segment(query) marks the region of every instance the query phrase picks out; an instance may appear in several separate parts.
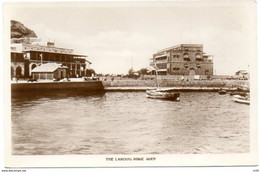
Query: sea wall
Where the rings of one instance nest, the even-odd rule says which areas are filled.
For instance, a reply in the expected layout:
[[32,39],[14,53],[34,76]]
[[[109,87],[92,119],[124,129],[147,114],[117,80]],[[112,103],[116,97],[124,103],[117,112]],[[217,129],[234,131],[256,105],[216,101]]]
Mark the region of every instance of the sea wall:
[[[12,92],[47,92],[56,91],[60,92],[64,91],[68,92],[69,91],[74,93],[79,92],[84,92],[107,91],[132,91],[134,90],[139,91],[143,91],[147,89],[156,87],[156,82],[153,80],[140,80],[130,79],[132,80],[127,80],[93,81],[83,81],[61,82],[39,82],[29,83],[25,82],[17,83],[12,83],[11,88]],[[203,91],[216,91],[222,88],[226,88],[230,89],[235,88],[239,86],[249,85],[249,82],[243,80],[241,81],[237,80],[233,81],[229,80],[212,80],[190,81],[183,81],[163,80],[159,80],[160,87],[173,88],[177,90],[188,91],[200,90]]]
[[87,91],[85,92],[94,91],[103,91],[104,89],[103,85],[101,81],[83,81],[81,82],[44,82],[24,83],[13,83],[11,84],[11,88],[12,92],[18,92],[27,91],[25,92],[31,91],[35,91],[39,92],[44,91],[44,92],[49,91],[69,91],[78,92],[76,91],[82,92]]
[[[165,80],[167,79],[163,80],[159,80],[159,83],[160,87],[224,87],[231,88],[239,86],[245,85],[249,86],[249,81],[243,80],[205,80],[185,81]],[[108,87],[156,87],[156,81],[154,80],[116,80],[110,81],[112,80],[108,81],[102,81],[105,88]]]

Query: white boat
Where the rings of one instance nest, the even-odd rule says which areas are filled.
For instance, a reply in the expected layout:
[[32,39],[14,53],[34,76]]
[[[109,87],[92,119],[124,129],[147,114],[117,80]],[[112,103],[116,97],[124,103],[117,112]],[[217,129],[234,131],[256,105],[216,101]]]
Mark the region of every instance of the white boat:
[[159,99],[172,100],[179,101],[180,99],[180,93],[178,92],[173,92],[173,90],[171,89],[164,89],[159,87],[158,78],[158,73],[156,68],[155,66],[156,75],[156,79],[157,89],[150,90],[146,90],[147,96],[149,98]]
[[250,104],[250,98],[246,96],[234,95],[233,97],[233,101],[239,103],[246,104]]
[[180,93],[176,92],[177,93],[173,92],[169,92],[165,90],[159,89],[156,89],[152,90],[146,90],[147,94],[147,97],[150,98],[159,99],[172,100],[179,101],[180,99]]

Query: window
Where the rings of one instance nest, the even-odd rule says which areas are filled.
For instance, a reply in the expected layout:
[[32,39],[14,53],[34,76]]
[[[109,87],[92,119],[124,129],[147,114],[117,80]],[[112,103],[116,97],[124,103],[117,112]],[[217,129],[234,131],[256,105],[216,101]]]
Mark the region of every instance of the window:
[[198,52],[195,56],[197,57],[195,58],[201,58],[201,56]]
[[184,57],[189,57],[189,54],[188,53],[184,53]]
[[195,56],[197,61],[202,61],[203,60],[201,54],[199,53],[198,52]]
[[181,69],[177,67],[175,67],[174,66],[173,71],[177,71]]
[[190,61],[189,54],[188,53],[184,53],[183,57],[185,61]]
[[187,68],[188,68],[188,64],[184,64],[184,67]]
[[201,68],[200,64],[197,64],[196,66],[197,68]]

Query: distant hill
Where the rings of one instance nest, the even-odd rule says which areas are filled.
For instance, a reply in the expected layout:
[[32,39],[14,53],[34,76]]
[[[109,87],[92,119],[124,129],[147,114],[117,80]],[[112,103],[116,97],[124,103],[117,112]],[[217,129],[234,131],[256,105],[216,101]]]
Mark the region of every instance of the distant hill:
[[13,20],[11,20],[11,38],[17,38],[32,37],[37,38],[37,35],[34,33],[35,32],[26,27],[21,23],[17,21]]

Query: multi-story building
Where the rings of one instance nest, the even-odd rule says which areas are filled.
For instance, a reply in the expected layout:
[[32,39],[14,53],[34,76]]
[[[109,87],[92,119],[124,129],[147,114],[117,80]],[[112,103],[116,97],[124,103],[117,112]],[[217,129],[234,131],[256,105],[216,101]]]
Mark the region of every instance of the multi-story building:
[[201,75],[212,76],[213,74],[213,59],[211,55],[208,55],[203,52],[203,45],[201,44],[182,44],[164,49],[163,49],[154,54],[152,60],[151,58],[150,64],[151,66],[155,66],[157,68],[158,74],[163,75]]
[[67,71],[68,77],[80,77],[85,75],[88,68],[91,63],[86,59],[87,55],[74,54],[73,49],[61,48],[55,47],[54,42],[48,42],[47,45],[40,45],[39,43],[35,43],[35,39],[27,39],[21,38],[23,39],[12,39],[11,50],[11,77],[31,77],[31,72],[35,67],[45,63],[55,63],[60,64],[67,67]]

